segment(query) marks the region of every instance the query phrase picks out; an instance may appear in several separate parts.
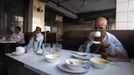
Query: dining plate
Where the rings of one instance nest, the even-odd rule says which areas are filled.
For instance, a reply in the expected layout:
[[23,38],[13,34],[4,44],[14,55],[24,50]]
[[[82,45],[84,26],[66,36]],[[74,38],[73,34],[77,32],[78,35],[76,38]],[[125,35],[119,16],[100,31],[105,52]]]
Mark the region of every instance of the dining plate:
[[89,54],[87,53],[79,52],[75,52],[74,54],[82,56],[87,56]]
[[12,55],[18,56],[23,54],[25,53],[17,54],[15,53],[17,52],[12,52]]
[[43,55],[43,51],[37,51],[36,54],[41,55]]
[[85,53],[73,53],[72,56],[79,59],[85,60],[89,60],[91,58],[95,56],[93,55],[92,55]]
[[60,70],[70,73],[85,73],[89,71],[90,67],[89,63],[88,65],[84,65],[81,69],[80,67],[79,70],[73,70],[69,68],[64,64],[66,63],[60,63],[57,65]]

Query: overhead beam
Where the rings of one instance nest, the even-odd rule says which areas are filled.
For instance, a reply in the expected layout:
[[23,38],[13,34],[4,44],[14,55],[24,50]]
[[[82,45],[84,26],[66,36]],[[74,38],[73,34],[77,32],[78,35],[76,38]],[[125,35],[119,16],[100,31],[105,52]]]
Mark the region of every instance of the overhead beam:
[[52,0],[49,1],[51,2],[46,3],[46,5],[57,10],[58,11],[64,14],[64,15],[73,19],[76,19],[77,17],[76,13],[63,6],[56,2]]

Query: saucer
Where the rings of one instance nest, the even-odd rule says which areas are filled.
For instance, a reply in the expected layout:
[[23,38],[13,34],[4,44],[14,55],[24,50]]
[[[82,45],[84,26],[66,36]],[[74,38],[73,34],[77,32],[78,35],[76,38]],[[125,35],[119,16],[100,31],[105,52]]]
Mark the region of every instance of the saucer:
[[43,55],[43,53],[35,53],[38,55]]
[[76,58],[84,60],[88,60],[93,57],[95,56],[93,55],[92,55],[85,53],[74,53],[72,56]]
[[81,56],[87,56],[89,54],[81,52],[77,52],[73,54],[75,54]]
[[41,49],[37,51],[36,54],[41,55],[43,55],[43,49],[42,51]]
[[81,73],[85,73],[89,71],[90,67],[89,63],[88,65],[84,65],[81,69],[80,67],[79,70],[73,70],[69,68],[64,64],[66,63],[60,63],[56,66],[61,70],[69,73],[77,73],[75,74]]
[[22,54],[23,54],[25,53],[16,54],[16,52],[12,52],[12,55],[18,56]]

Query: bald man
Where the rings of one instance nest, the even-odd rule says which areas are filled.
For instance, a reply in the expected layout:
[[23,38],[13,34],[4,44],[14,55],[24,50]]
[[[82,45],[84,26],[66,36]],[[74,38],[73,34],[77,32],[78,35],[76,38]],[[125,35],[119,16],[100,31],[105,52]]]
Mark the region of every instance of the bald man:
[[107,58],[105,57],[120,58],[128,58],[127,53],[123,46],[118,40],[115,36],[108,32],[107,31],[108,29],[107,22],[106,18],[102,17],[98,17],[96,21],[95,22],[95,29],[96,31],[100,31],[101,33],[101,37],[99,38],[97,38],[97,40],[101,42],[100,44],[94,44],[93,42],[95,39],[94,37],[90,38],[90,41],[87,42],[86,49],[85,51],[88,52],[94,53],[98,53],[102,54],[102,57]]

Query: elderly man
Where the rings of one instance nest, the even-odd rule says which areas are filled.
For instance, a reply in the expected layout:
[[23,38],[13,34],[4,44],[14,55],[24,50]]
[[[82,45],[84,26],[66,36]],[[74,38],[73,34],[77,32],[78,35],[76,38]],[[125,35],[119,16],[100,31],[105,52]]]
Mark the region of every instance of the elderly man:
[[[86,52],[99,53],[101,54],[103,58],[111,57],[114,58],[128,58],[126,50],[123,48],[123,46],[118,40],[115,36],[108,32],[107,31],[108,29],[107,22],[106,18],[102,17],[98,17],[95,23],[95,29],[96,31],[100,31],[101,35],[99,38],[97,38],[93,36],[91,35],[93,34],[90,34],[89,41],[83,45],[83,47],[80,47],[84,49],[85,47],[85,50]],[[93,41],[98,41],[101,43],[95,42]]]
[[26,45],[26,50],[34,50],[32,51],[37,52],[39,50],[41,50],[41,46],[44,39],[44,37],[42,33],[41,32],[41,28],[40,27],[36,27],[36,30],[34,31],[32,36],[27,46]]

